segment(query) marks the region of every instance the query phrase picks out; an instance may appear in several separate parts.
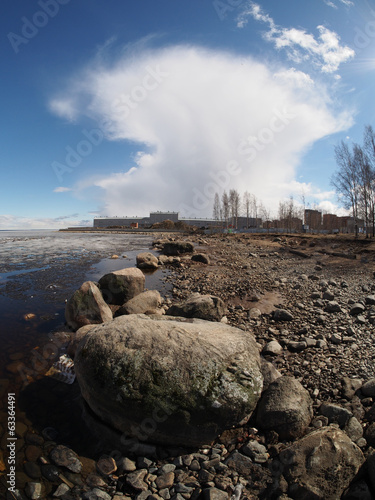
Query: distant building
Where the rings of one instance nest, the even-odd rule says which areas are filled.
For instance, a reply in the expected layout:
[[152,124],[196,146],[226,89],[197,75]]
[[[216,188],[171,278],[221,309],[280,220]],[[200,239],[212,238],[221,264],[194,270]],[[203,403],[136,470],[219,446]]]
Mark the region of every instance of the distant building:
[[98,217],[94,218],[93,225],[94,228],[102,228],[119,227],[123,228],[136,227],[143,228],[150,227],[154,224],[163,222],[168,220],[174,223],[182,222],[186,224],[198,227],[208,227],[217,226],[221,223],[215,219],[185,218],[180,218],[178,212],[163,212],[159,211],[157,212],[151,212],[149,216],[143,217]]
[[320,231],[322,228],[322,214],[319,210],[306,209],[304,213],[304,218],[305,220],[304,225],[310,230]]
[[323,214],[323,230],[331,232],[338,232],[340,228],[339,219],[338,215],[332,214]]

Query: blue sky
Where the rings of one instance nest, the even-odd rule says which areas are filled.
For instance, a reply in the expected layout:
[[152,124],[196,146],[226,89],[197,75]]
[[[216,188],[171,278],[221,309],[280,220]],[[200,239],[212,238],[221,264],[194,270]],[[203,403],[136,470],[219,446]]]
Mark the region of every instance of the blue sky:
[[158,0],[127,1],[123,0],[4,0],[0,21],[3,70],[1,81],[1,184],[0,229],[57,228],[91,223],[95,215],[147,215],[150,210],[176,210],[187,216],[211,216],[214,193],[233,188],[252,193],[276,216],[279,201],[292,195],[297,202],[304,196],[308,204],[329,211],[340,210],[329,180],[335,170],[334,147],[340,140],[361,142],[365,124],[375,125],[374,79],[375,71],[375,6],[366,0],[297,0],[250,2],[243,0]]

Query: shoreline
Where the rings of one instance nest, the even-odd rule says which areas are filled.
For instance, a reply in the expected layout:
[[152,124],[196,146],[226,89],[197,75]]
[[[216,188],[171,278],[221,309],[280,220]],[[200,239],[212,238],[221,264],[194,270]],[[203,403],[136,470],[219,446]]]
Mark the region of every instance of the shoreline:
[[[370,378],[374,368],[375,349],[369,342],[366,332],[373,327],[366,316],[363,323],[357,323],[357,316],[349,315],[350,301],[363,300],[374,288],[375,253],[371,248],[371,240],[365,249],[362,242],[346,239],[310,237],[310,235],[185,235],[185,239],[194,243],[198,252],[206,253],[210,259],[209,265],[191,261],[190,255],[181,259],[181,264],[166,280],[171,286],[174,301],[182,300],[192,293],[211,294],[221,297],[228,307],[228,323],[244,331],[253,332],[265,359],[270,362],[282,375],[296,377],[309,392],[313,400],[313,423],[321,422],[320,408],[322,401],[344,406],[348,404],[365,432],[368,424],[363,415],[368,408],[353,394],[350,400],[343,398],[342,378]],[[278,452],[285,447],[285,443],[273,444],[268,434],[256,429],[252,418],[249,425],[225,433],[213,446],[195,451],[201,468],[204,462],[203,456],[209,457],[213,449],[220,450],[221,463],[233,452],[241,449],[250,432],[255,432],[255,440],[264,446],[269,456],[265,462],[257,465],[258,486],[245,487],[244,498],[261,498],[248,495],[250,491],[257,495],[271,484],[270,467],[277,447]],[[34,402],[34,418],[39,418],[48,428],[48,423],[38,407],[44,399],[39,396],[56,390],[68,402],[73,397],[78,402],[80,392],[76,382],[73,387],[45,379],[38,386],[27,390],[27,399]],[[101,454],[111,452],[104,447],[100,450],[92,449],[88,455],[83,442],[73,448],[86,465],[80,475],[86,482],[90,474],[97,473],[97,465]],[[329,301],[323,298],[322,284],[332,282],[329,286],[342,310],[336,314],[323,311]],[[217,483],[222,476],[216,472],[209,481],[200,479],[197,472],[195,488],[214,487],[222,491],[225,483]],[[272,314],[280,307],[287,309],[293,317],[290,321],[280,323],[274,320]],[[171,455],[152,460],[157,468],[173,463],[175,457]],[[55,443],[69,442],[69,422],[64,423],[60,422],[64,430]],[[278,354],[267,352],[266,346],[275,341],[282,347]],[[111,478],[98,474],[106,485],[100,486],[108,493]],[[227,475],[233,488],[239,483]],[[344,254],[354,254],[357,258],[348,260]],[[368,444],[362,442],[362,450],[367,454]],[[347,336],[345,330],[350,327],[355,332]],[[358,349],[361,344],[366,345],[365,353]],[[119,500],[116,496],[113,490],[110,497]],[[358,404],[365,409],[361,414]],[[25,446],[30,446],[30,435]],[[342,287],[344,280],[348,286]],[[369,288],[363,291],[363,285]],[[79,433],[85,428],[79,427]],[[90,437],[87,444],[90,449]],[[137,496],[129,493],[133,499]]]

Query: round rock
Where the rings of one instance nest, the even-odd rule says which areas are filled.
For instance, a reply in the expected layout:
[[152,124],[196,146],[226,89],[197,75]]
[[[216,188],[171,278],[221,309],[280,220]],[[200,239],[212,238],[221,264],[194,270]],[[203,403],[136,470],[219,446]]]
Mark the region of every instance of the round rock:
[[152,318],[144,315],[130,315],[116,318],[112,322],[93,328],[79,345],[75,359],[75,367],[82,394],[94,414],[112,427],[129,436],[136,437],[141,433],[145,441],[162,444],[195,446],[209,443],[226,428],[237,426],[251,415],[259,399],[263,380],[260,369],[260,356],[255,340],[252,334],[222,323],[199,320],[161,316]]
[[264,430],[273,430],[279,434],[280,439],[285,440],[294,439],[302,436],[304,432],[310,423],[313,414],[312,407],[312,401],[308,392],[297,380],[291,377],[282,376],[272,383],[263,394],[258,406],[257,415],[257,425]]
[[71,471],[75,473],[80,473],[82,469],[82,464],[79,459],[78,455],[72,450],[63,445],[59,445],[53,449],[50,454],[50,457],[54,464],[58,466],[63,466],[67,468]]

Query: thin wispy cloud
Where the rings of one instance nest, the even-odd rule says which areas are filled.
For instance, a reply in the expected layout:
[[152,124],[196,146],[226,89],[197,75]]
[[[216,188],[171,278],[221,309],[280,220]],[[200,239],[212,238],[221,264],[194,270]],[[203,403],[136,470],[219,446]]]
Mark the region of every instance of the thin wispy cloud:
[[[237,18],[237,28],[244,28],[247,24],[250,18],[268,25],[268,30],[263,33],[263,38],[267,41],[273,43],[276,49],[285,51],[289,59],[295,63],[313,62],[314,66],[324,73],[334,73],[339,69],[340,65],[352,59],[355,55],[355,51],[348,46],[342,45],[338,34],[321,25],[317,26],[318,36],[316,37],[302,29],[296,28],[287,28],[277,25],[273,19],[268,14],[264,12],[259,4],[250,2]],[[339,0],[345,3],[348,0]]]
[[[214,192],[232,188],[254,192],[267,205],[276,207],[279,199],[289,195],[296,170],[304,153],[316,140],[348,127],[352,124],[351,113],[332,109],[328,93],[303,72],[281,68],[276,72],[252,58],[190,46],[174,46],[161,49],[138,51],[133,54],[129,53],[108,65],[93,63],[75,78],[82,83],[79,91],[72,81],[52,100],[70,101],[80,114],[94,119],[93,127],[100,126],[108,140],[138,144],[138,151],[132,159],[124,157],[123,172],[103,164],[103,175],[81,178],[73,188],[84,196],[95,196],[95,201],[103,207],[101,215],[147,215],[149,210],[179,210],[183,216],[211,216]],[[136,96],[146,76],[156,71],[164,77],[131,108],[125,104],[124,96]],[[57,107],[60,117],[63,107]]]
[[340,4],[343,5],[347,6],[345,7],[350,7],[354,6],[354,2],[353,2],[350,0],[336,0],[336,2],[335,2],[332,0],[323,0],[326,5],[333,8],[338,9]]
[[72,188],[64,187],[58,187],[54,189],[53,192],[58,193],[67,192],[72,191]]

